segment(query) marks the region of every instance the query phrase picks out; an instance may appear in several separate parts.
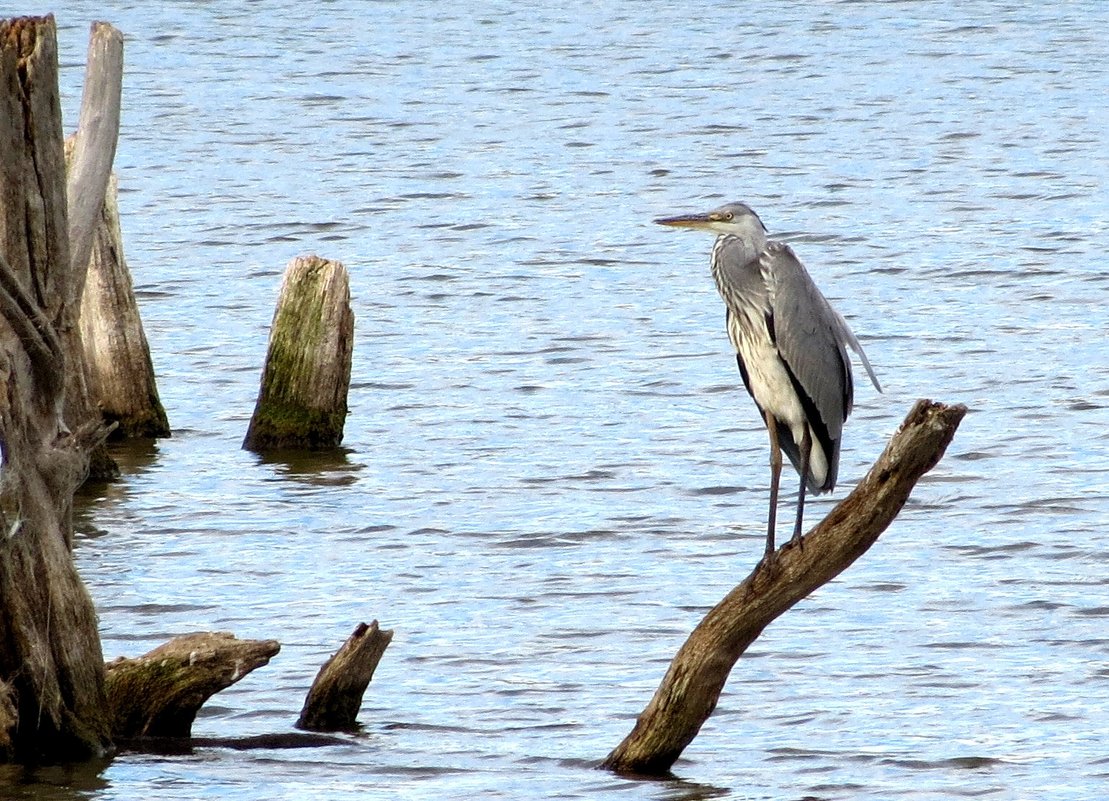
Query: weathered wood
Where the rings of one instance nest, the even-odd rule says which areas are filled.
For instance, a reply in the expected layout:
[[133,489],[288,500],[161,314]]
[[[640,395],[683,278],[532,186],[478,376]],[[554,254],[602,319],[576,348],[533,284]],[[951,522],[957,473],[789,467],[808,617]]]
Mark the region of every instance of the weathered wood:
[[88,390],[106,422],[118,424],[112,438],[169,437],[171,432],[165,411],[158,394],[149,346],[143,328],[130,274],[124,256],[118,211],[116,177],[110,179],[88,264],[86,278],[80,304],[80,335],[88,376]]
[[75,277],[69,284],[72,294],[66,301],[75,305],[80,299],[84,283],[84,276],[100,219],[114,159],[119,131],[123,65],[123,35],[107,22],[93,22],[91,28],[81,109],[67,176],[68,225],[70,249]]
[[199,749],[213,749],[246,751],[253,750],[286,750],[350,745],[350,739],[321,733],[299,732],[284,732],[271,734],[252,735],[239,737],[146,737],[120,741],[119,750],[123,752],[175,756],[193,754]]
[[341,444],[346,415],[352,353],[354,317],[350,305],[349,280],[345,267],[339,262],[309,256],[295,258],[287,267],[272,324],[267,355],[256,405],[243,445],[244,450],[261,451],[287,449],[324,449]]
[[100,420],[82,412],[80,364],[68,350],[74,337],[73,270],[69,248],[55,24],[52,17],[30,17],[0,22],[0,365],[0,441],[3,447],[0,469],[0,680],[8,684],[18,722],[12,730],[11,757],[23,761],[83,758],[105,752],[111,744],[105,704],[103,662],[94,607],[75,570],[70,552],[73,493],[88,471],[88,454],[104,433]]
[[106,665],[106,687],[108,703],[111,710],[113,736],[119,740],[143,737],[190,737],[192,724],[199,709],[210,696],[234,683],[255,669],[264,665],[281,649],[275,640],[238,640],[232,634],[203,632],[177,637],[141,657],[132,659],[121,657]]
[[365,691],[382,656],[393,636],[393,630],[381,630],[375,619],[368,627],[365,623],[360,623],[343,645],[320,669],[307,696],[296,726],[303,729],[318,731],[350,731],[357,728],[357,717]]
[[627,737],[608,756],[602,766],[623,774],[665,775],[713,711],[734,663],[770,622],[848,567],[875,542],[901,509],[917,481],[940,460],[967,409],[919,400],[860,485],[803,539],[802,548],[788,544],[779,549],[774,560],[760,562],[753,572],[704,617],[674,658],[659,688]]
[[14,688],[5,681],[0,680],[0,762],[10,762],[15,758],[19,719]]
[[[77,426],[100,416],[88,387],[88,370],[80,337],[78,318],[87,268],[107,190],[119,132],[123,63],[123,37],[119,31],[107,23],[95,22],[91,25],[81,109],[65,176],[70,257],[69,277],[65,284],[64,306],[54,322],[64,342],[68,360],[67,372],[66,419],[71,426]],[[89,452],[88,477],[93,480],[107,480],[119,476],[118,467],[102,442]]]

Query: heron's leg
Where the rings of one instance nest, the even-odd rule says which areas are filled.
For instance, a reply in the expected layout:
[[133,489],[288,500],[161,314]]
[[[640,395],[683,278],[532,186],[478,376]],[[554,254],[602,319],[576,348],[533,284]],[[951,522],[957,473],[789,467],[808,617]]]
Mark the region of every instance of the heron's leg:
[[765,552],[766,557],[771,557],[775,550],[775,537],[776,515],[782,459],[777,430],[777,423],[772,414],[766,413],[764,417],[770,440],[770,462],[771,474],[767,537]]
[[800,444],[800,459],[799,470],[801,478],[798,499],[795,525],[792,543],[801,543],[804,505],[807,485],[807,476],[809,471],[812,445],[812,439],[809,427],[805,425]]

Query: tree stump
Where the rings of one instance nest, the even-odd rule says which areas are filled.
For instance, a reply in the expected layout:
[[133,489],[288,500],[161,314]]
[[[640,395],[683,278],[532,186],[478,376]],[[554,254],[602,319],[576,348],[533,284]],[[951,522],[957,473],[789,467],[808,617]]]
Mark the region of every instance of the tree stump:
[[[90,39],[86,99],[99,97],[106,106],[79,133],[74,175],[69,176],[73,214],[68,213],[54,17],[23,17],[0,22],[0,435],[0,681],[4,684],[7,755],[21,761],[76,759],[103,753],[110,747],[109,722],[105,703],[103,662],[94,607],[74,567],[71,554],[73,494],[89,471],[89,455],[106,434],[87,397],[75,315],[82,277],[71,256],[89,248],[86,207],[101,209],[117,132],[122,37],[111,26],[95,25]],[[7,726],[11,701],[17,724]]]
[[242,448],[258,452],[285,449],[314,450],[332,448],[341,444],[346,416],[352,354],[354,318],[350,305],[349,280],[345,267],[339,262],[310,256],[295,258],[287,267],[272,324],[267,355],[255,409]]
[[361,706],[364,693],[380,659],[393,636],[393,630],[381,630],[375,619],[368,627],[364,622],[358,626],[343,645],[320,669],[307,696],[296,726],[303,729],[318,731],[351,731],[357,728],[357,715]]
[[117,180],[112,174],[96,231],[80,304],[80,331],[84,357],[88,372],[88,387],[91,400],[96,403],[105,421],[117,424],[112,438],[153,438],[170,436],[169,423],[158,394],[149,347],[143,328],[130,274],[124,256],[117,201]]
[[112,716],[113,737],[120,739],[151,737],[185,738],[190,736],[192,724],[199,709],[210,696],[234,683],[255,669],[264,665],[281,649],[275,640],[238,640],[228,632],[191,634],[178,637],[135,659],[121,657],[106,665],[106,693]]
[[675,656],[659,688],[629,734],[605,759],[603,767],[625,774],[665,775],[714,710],[721,691],[737,659],[770,622],[848,567],[872,545],[900,511],[919,478],[939,461],[966,411],[965,406],[949,406],[919,400],[860,485],[803,538],[802,548],[787,544],[779,549],[774,560],[763,560],[748,577],[707,614]]

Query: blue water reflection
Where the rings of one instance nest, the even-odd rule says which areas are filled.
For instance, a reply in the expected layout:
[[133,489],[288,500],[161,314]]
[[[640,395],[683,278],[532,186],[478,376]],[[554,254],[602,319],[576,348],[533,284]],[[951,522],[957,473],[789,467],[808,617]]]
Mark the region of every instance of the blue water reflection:
[[[727,798],[1096,797],[1105,781],[1109,707],[1105,637],[1109,502],[1109,369],[1105,358],[1109,150],[1109,5],[1069,4],[842,2],[715,7],[698,4],[577,3],[552,9],[508,3],[138,4],[106,1],[94,11],[127,34],[124,126],[118,156],[124,233],[163,397],[175,432],[83,510],[79,565],[100,610],[106,656],[139,653],[180,632],[214,628],[284,643],[273,663],[219,696],[196,724],[198,734],[234,736],[288,730],[318,665],[362,619],[397,630],[366,697],[363,733],[345,750],[121,757],[87,798]],[[838,498],[864,472],[917,396],[964,403],[972,409],[946,459],[920,486],[898,521],[861,562],[766,631],[737,667],[715,714],[674,770],[683,782],[641,785],[589,769],[627,732],[690,628],[759,558],[766,508],[765,434],[736,374],[707,265],[708,241],[656,231],[653,216],[742,197],[801,257],[864,342],[887,394],[861,387],[846,436]],[[280,273],[292,257],[309,251],[344,261],[351,273],[357,329],[345,459],[318,472],[238,451],[253,405]],[[54,7],[60,26],[66,120],[75,120],[90,9],[65,2]],[[812,520],[836,500],[816,499]]]

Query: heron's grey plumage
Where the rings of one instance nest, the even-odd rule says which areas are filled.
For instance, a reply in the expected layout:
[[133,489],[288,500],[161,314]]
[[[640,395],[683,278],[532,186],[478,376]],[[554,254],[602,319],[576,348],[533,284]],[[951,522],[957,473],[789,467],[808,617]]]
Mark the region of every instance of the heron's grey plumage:
[[769,519],[767,550],[772,551],[778,475],[777,447],[784,451],[802,479],[794,537],[800,539],[805,487],[815,494],[832,490],[836,482],[843,425],[853,406],[853,386],[848,347],[857,353],[876,389],[881,389],[868,360],[845,320],[830,306],[788,244],[768,240],[762,221],[747,205],[734,202],[709,213],[666,218],[655,221],[665,225],[700,228],[718,233],[709,258],[712,275],[726,308],[726,328],[737,355],[738,364],[745,386],[761,410],[771,438],[772,454],[771,514]]

